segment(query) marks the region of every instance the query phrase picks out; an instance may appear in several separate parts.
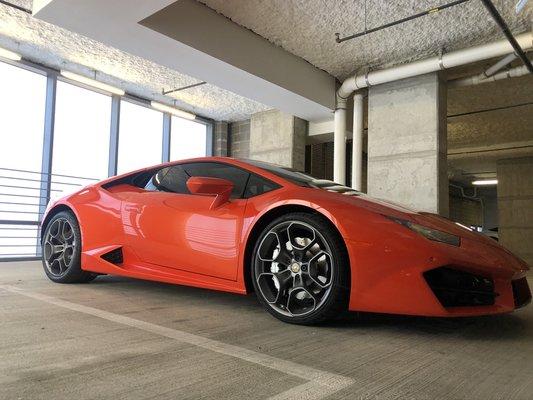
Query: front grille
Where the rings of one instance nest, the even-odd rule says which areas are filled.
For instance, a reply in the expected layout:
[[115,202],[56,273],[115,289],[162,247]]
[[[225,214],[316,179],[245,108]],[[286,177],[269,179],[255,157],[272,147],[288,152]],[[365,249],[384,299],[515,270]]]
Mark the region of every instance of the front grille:
[[532,297],[530,289],[527,282],[527,280],[526,277],[512,281],[512,287],[514,300],[515,308],[519,308],[524,306],[531,302]]
[[442,267],[424,272],[424,278],[443,307],[485,306],[494,305],[495,298],[498,294],[494,292],[494,284],[492,279],[477,275],[450,267]]

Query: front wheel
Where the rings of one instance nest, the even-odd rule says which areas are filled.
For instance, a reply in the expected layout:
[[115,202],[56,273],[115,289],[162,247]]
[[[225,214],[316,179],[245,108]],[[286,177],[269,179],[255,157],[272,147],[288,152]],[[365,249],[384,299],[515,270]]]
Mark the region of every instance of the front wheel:
[[290,213],[275,220],[266,227],[258,238],[253,255],[252,275],[254,287],[259,300],[270,313],[282,321],[299,324],[314,324],[334,318],[346,310],[349,297],[349,262],[345,247],[339,234],[322,216],[304,213]]
[[46,228],[43,234],[42,249],[44,270],[49,279],[57,283],[80,283],[89,282],[97,276],[81,269],[81,235],[78,222],[74,215],[67,211],[62,211],[53,216]]

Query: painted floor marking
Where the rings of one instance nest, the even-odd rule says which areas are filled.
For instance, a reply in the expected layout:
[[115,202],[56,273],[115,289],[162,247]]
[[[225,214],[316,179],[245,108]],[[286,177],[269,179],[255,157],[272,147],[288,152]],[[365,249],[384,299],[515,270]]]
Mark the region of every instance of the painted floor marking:
[[95,308],[74,303],[42,294],[34,293],[9,285],[0,285],[1,289],[74,311],[90,315],[116,323],[128,326],[212,351],[246,361],[284,373],[307,381],[306,383],[296,386],[271,398],[271,400],[287,400],[291,399],[308,400],[317,400],[328,396],[356,382],[351,378],[310,367],[274,357],[241,347],[210,339],[197,335],[132,318]]

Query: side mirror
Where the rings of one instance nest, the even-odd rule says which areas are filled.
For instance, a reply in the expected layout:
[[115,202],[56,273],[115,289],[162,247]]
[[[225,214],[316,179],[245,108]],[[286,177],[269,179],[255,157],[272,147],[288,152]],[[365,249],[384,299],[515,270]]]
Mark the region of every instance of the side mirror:
[[186,184],[190,192],[193,194],[199,195],[216,196],[209,209],[214,209],[229,201],[230,196],[233,189],[234,185],[231,181],[225,179],[209,177],[192,177],[187,180]]

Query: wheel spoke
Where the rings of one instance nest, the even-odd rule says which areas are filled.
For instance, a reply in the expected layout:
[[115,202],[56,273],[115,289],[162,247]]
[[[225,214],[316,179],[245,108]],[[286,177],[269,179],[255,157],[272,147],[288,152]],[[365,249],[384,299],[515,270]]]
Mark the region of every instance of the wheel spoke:
[[286,269],[276,274],[279,284],[279,293],[284,293],[289,289],[291,288],[292,276],[290,270]]
[[274,261],[278,263],[284,265],[282,266],[288,267],[290,264],[293,258],[290,253],[286,250],[281,250]]
[[313,282],[321,288],[326,288],[330,286],[332,281],[330,272],[331,266],[331,255],[325,251],[321,251],[311,258],[308,264],[308,269],[307,274]]

